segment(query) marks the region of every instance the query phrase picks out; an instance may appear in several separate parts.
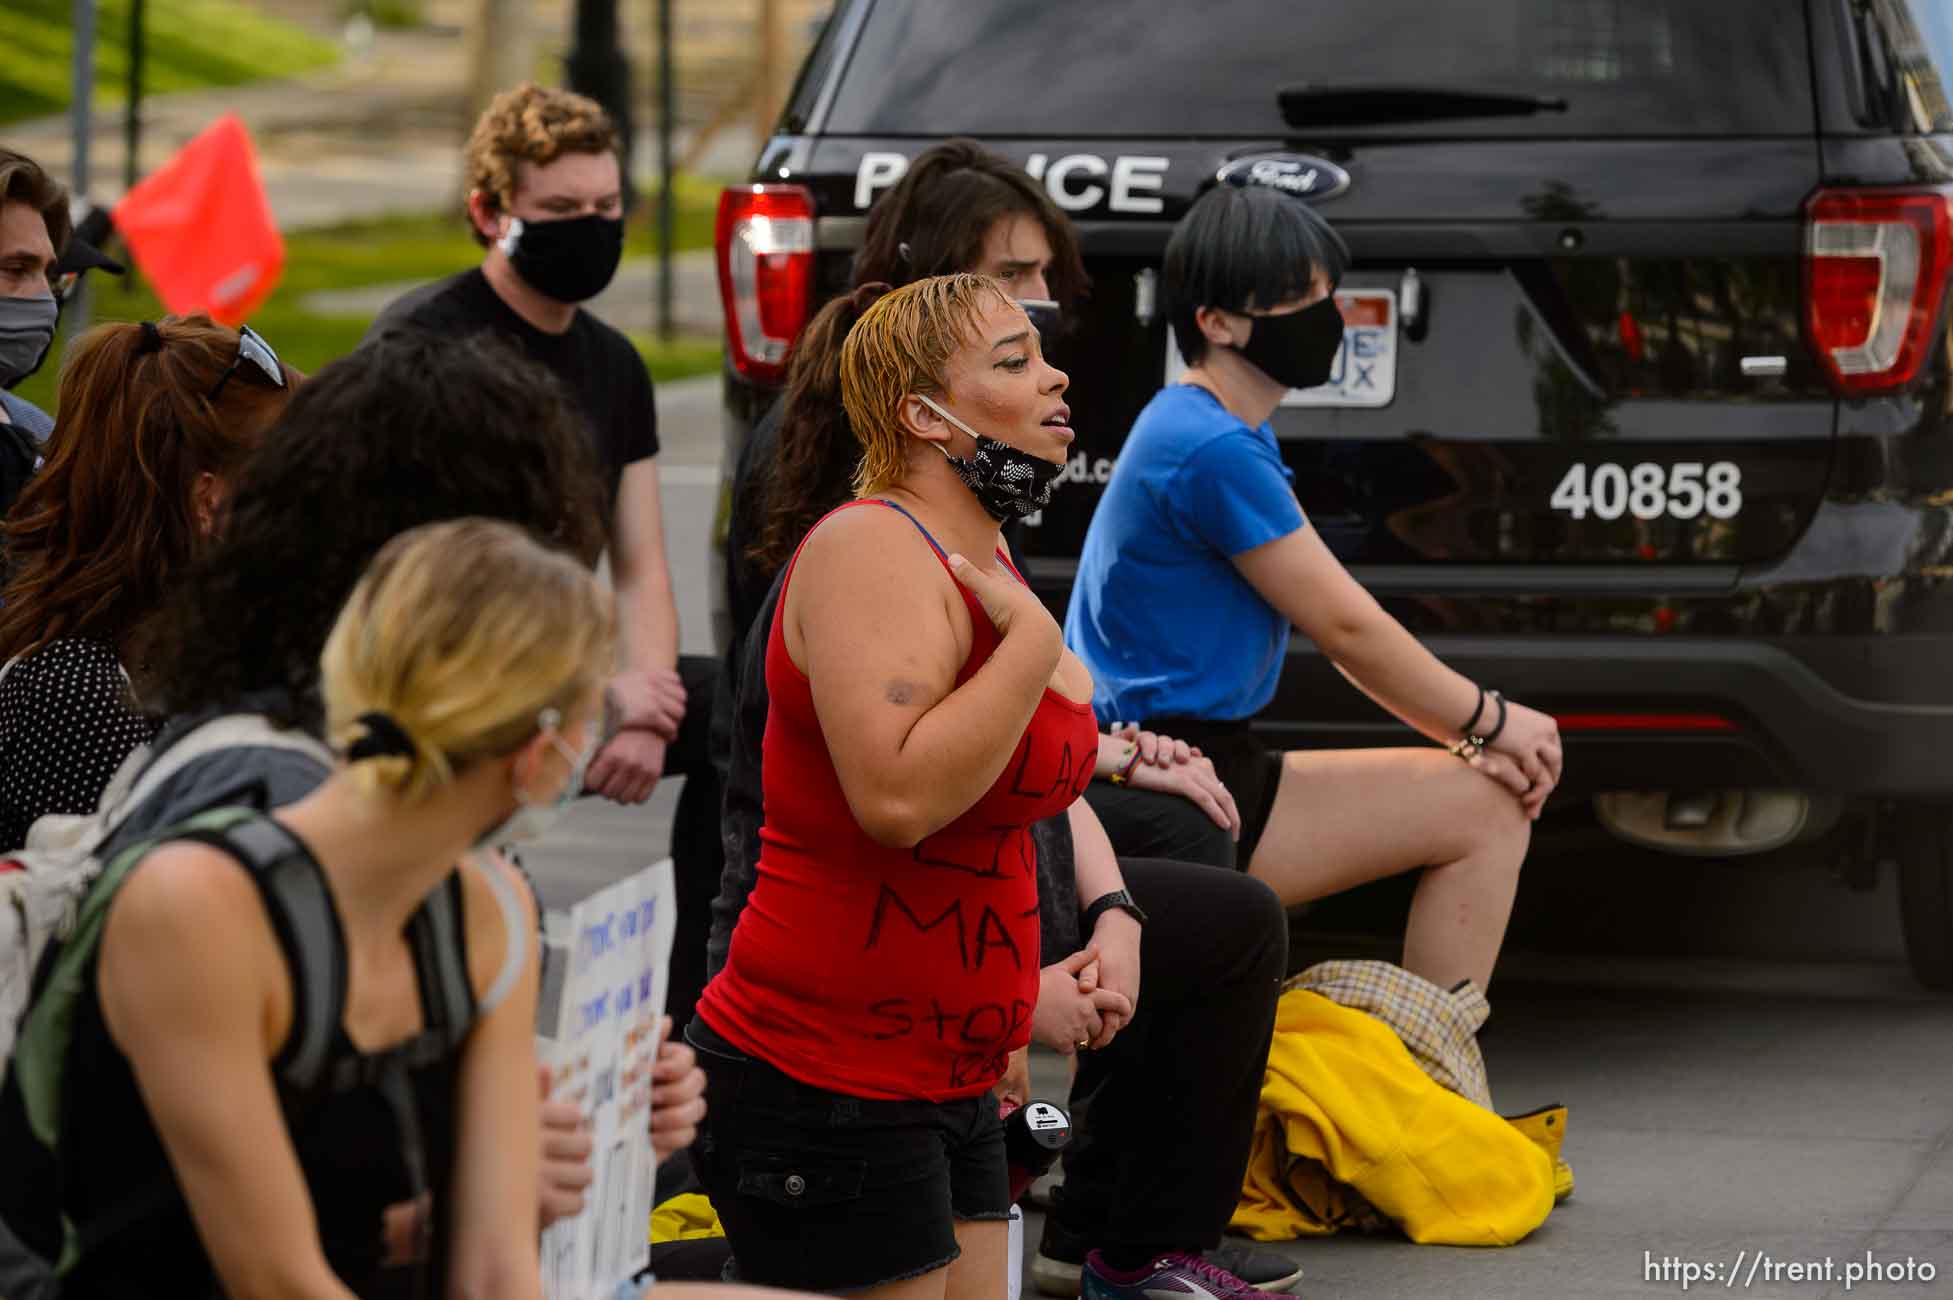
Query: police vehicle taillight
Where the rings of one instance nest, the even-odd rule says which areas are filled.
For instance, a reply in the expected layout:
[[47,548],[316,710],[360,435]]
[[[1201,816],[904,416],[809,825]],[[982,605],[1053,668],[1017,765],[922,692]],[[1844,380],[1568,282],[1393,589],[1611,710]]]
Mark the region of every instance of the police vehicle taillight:
[[795,185],[742,185],[727,187],[721,195],[716,224],[716,247],[729,357],[738,373],[758,382],[779,383],[785,379],[787,354],[808,314],[812,286],[814,209],[811,192]]
[[1915,379],[1928,353],[1949,273],[1953,271],[1953,197],[1938,189],[1838,189],[1818,191],[1807,204],[1805,250],[1805,315],[1810,342],[1838,392],[1855,395],[1899,388]]

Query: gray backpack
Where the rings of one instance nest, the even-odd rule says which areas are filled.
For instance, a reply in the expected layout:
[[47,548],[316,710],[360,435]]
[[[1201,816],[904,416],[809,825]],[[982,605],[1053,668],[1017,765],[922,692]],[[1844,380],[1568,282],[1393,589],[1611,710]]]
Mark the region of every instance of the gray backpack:
[[94,814],[42,816],[31,825],[23,848],[0,859],[0,1080],[4,1080],[11,1061],[15,1037],[35,987],[35,977],[50,946],[72,934],[82,899],[107,865],[100,856],[128,817],[193,761],[219,750],[243,746],[286,749],[312,755],[328,766],[333,758],[322,742],[302,733],[275,729],[259,715],[229,714],[192,725],[171,742],[131,753],[109,783]]

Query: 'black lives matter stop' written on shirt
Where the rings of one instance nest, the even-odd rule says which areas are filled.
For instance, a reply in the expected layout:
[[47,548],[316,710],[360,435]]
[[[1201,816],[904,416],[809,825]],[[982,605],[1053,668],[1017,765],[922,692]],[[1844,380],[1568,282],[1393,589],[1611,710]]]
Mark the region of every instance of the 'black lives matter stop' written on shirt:
[[534,328],[499,297],[479,267],[413,290],[388,306],[369,330],[368,337],[391,328],[415,328],[460,339],[486,329],[514,342],[525,354],[553,373],[588,419],[593,447],[610,498],[614,501],[625,467],[659,452],[652,384],[641,357],[625,335],[582,308],[575,313],[568,331],[556,335]]

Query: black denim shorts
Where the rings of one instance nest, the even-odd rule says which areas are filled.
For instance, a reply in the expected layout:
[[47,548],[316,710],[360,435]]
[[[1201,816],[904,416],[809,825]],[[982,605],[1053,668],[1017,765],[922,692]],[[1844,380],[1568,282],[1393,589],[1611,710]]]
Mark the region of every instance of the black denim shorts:
[[1010,1215],[1007,1163],[997,1103],[991,1094],[949,1103],[864,1099],[801,1083],[759,1059],[743,1055],[697,1018],[685,1032],[707,1074],[707,1115],[694,1151],[696,1169],[720,1217],[735,1259],[728,1280],[822,1292],[849,1292],[915,1277],[947,1265],[958,1257],[956,1221],[1003,1220]]
[[1221,721],[1183,717],[1165,717],[1141,722],[1142,729],[1169,735],[1201,749],[1214,764],[1217,775],[1233,796],[1242,820],[1242,833],[1235,847],[1235,866],[1244,872],[1248,870],[1255,850],[1271,816],[1284,768],[1282,753],[1269,749],[1251,730],[1251,719]]

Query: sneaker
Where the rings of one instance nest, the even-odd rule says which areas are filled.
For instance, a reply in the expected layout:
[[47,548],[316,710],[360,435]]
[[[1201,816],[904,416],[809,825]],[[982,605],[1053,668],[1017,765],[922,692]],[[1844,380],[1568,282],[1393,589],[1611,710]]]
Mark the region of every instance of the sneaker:
[[[1046,1217],[1040,1244],[1031,1262],[1032,1282],[1043,1294],[1068,1300],[1080,1296],[1082,1271],[1088,1250],[1083,1237],[1065,1230],[1055,1217]],[[1278,1293],[1291,1291],[1302,1279],[1302,1269],[1287,1257],[1234,1238],[1228,1238],[1201,1257],[1206,1262],[1247,1283],[1251,1289]]]
[[1299,1264],[1277,1252],[1258,1248],[1248,1241],[1224,1238],[1220,1245],[1201,1256],[1204,1260],[1241,1280],[1259,1291],[1273,1293],[1290,1293],[1302,1280],[1303,1272]]
[[1081,1293],[1084,1300],[1257,1300],[1275,1294],[1257,1288],[1205,1258],[1178,1251],[1155,1260],[1150,1268],[1127,1274],[1110,1269],[1096,1249],[1089,1255],[1083,1270]]

